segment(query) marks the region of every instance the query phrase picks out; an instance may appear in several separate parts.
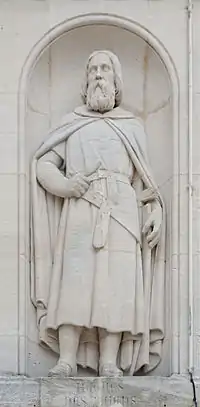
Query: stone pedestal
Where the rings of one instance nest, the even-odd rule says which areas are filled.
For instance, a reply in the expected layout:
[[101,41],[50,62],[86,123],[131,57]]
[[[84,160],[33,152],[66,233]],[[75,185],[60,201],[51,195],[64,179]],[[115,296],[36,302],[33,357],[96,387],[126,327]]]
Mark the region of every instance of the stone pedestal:
[[[70,378],[66,380],[58,380],[46,378],[31,379],[24,377],[5,376],[0,378],[0,406],[25,407],[29,406],[36,407],[107,407],[112,406],[117,403],[121,403],[123,407],[132,407],[136,406],[145,407],[148,405],[150,407],[163,406],[172,407],[176,406],[185,407],[193,406],[193,389],[188,377],[180,376],[173,376],[169,378],[143,377],[126,377],[119,379],[95,378]],[[196,385],[197,396],[200,400],[200,383]]]

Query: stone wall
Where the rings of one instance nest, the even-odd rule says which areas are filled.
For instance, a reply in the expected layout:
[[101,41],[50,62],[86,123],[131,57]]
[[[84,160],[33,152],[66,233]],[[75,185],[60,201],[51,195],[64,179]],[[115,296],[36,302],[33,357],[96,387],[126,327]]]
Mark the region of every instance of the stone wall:
[[[83,65],[89,53],[95,48],[109,48],[119,55],[124,73],[125,91],[124,105],[142,119],[148,134],[148,144],[151,163],[159,186],[166,202],[168,222],[167,235],[166,312],[166,336],[163,362],[155,374],[167,376],[173,373],[186,373],[189,365],[193,365],[197,376],[200,368],[199,349],[200,321],[199,316],[199,257],[200,229],[199,192],[200,188],[199,167],[199,87],[200,33],[199,29],[200,3],[195,0],[192,13],[194,41],[193,48],[193,101],[192,122],[193,154],[189,169],[188,150],[189,145],[188,134],[188,13],[187,0],[5,0],[0,0],[0,51],[1,55],[0,74],[0,185],[1,190],[0,211],[0,369],[3,373],[26,374],[33,376],[45,376],[56,358],[38,346],[35,312],[30,300],[29,280],[30,276],[29,235],[29,163],[31,155],[50,127],[59,121],[63,114],[69,111],[80,101],[79,92]],[[194,313],[192,317],[193,337],[190,336],[189,277],[193,273],[193,297]],[[188,170],[192,168],[192,185],[188,188]],[[194,355],[191,350],[194,344]]]

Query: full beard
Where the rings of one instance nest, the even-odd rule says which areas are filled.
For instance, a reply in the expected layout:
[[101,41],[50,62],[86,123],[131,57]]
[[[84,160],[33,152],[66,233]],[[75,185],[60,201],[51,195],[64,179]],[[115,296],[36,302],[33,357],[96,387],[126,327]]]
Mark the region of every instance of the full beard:
[[115,104],[115,90],[113,85],[104,81],[100,80],[102,81],[94,81],[88,85],[86,104],[88,108],[94,111],[97,111],[101,113],[112,110],[114,108]]

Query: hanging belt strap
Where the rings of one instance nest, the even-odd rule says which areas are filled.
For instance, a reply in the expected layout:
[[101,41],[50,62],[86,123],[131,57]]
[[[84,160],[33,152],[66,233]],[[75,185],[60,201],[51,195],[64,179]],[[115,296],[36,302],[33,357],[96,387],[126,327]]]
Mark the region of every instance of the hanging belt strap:
[[[112,208],[112,203],[117,203],[118,193],[117,182],[122,182],[130,185],[130,181],[127,175],[117,172],[105,170],[98,170],[90,176],[88,177],[91,182],[102,179],[105,179],[107,184],[108,197],[105,197],[102,192],[98,192],[94,194],[94,197],[98,195],[101,201],[97,217],[93,238],[93,246],[97,249],[104,247],[107,239],[109,227],[110,219]],[[108,198],[111,197],[111,200]]]

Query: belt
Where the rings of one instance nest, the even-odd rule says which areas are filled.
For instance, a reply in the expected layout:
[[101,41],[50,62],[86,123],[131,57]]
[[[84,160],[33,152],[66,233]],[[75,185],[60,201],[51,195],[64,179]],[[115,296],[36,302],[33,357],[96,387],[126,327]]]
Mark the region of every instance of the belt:
[[88,178],[91,182],[96,180],[103,179],[117,181],[128,184],[130,184],[130,179],[129,181],[128,175],[118,172],[106,170],[100,169],[88,176]]
[[[96,194],[100,195],[100,199],[101,203],[98,211],[95,228],[94,227],[93,242],[93,247],[97,249],[104,247],[107,239],[109,227],[110,219],[112,208],[112,203],[117,203],[118,195],[117,186],[117,182],[121,182],[130,185],[130,181],[127,175],[117,172],[107,170],[103,170],[99,169],[92,174],[88,177],[91,182],[98,180],[105,179],[107,184],[108,197],[104,196],[103,191],[94,191],[94,200]],[[112,201],[110,201],[109,197],[112,197]]]
[[[110,195],[111,198],[112,196],[112,201],[113,203],[117,203],[118,199],[118,193],[117,182],[125,183],[126,184],[130,185],[130,181],[128,177],[128,175],[121,173],[107,170],[103,170],[99,169],[92,174],[88,177],[89,181],[93,182],[97,180],[105,179],[106,181],[108,194],[108,198],[103,197],[105,198],[104,199],[108,200]],[[101,192],[98,193],[102,194]]]

